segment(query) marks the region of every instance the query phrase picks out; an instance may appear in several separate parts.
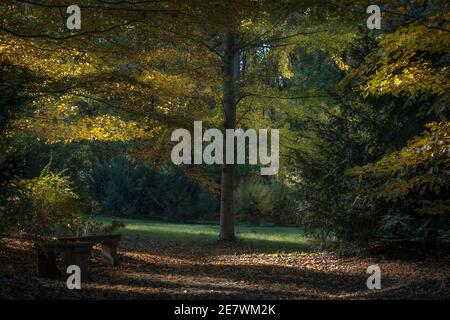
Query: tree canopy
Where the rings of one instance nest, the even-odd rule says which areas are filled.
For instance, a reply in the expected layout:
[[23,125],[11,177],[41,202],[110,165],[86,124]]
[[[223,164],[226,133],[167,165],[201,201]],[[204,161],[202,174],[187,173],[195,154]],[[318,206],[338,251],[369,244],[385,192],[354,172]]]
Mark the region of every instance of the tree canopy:
[[[30,145],[50,149],[75,147],[90,161],[81,160],[84,170],[73,170],[81,190],[92,164],[103,156],[110,159],[119,152],[116,145],[126,145],[124,153],[141,163],[160,164],[170,160],[170,133],[177,128],[192,129],[194,120],[202,120],[208,127],[280,129],[281,171],[272,187],[293,195],[285,201],[290,216],[284,220],[303,224],[317,235],[345,240],[370,240],[381,235],[442,234],[448,226],[449,203],[445,196],[448,191],[448,77],[449,38],[448,5],[445,1],[387,1],[382,7],[382,30],[369,30],[366,26],[366,1],[302,1],[244,0],[214,1],[192,0],[107,1],[89,0],[79,2],[82,16],[81,30],[67,30],[66,23],[68,1],[3,1],[0,5],[0,34],[2,167],[6,167],[14,157],[29,157]],[[264,194],[271,193],[249,168],[225,164],[220,173],[217,168],[188,166],[184,168],[220,201],[221,240],[234,240],[235,213],[244,207],[235,200],[254,198],[256,211],[283,211],[283,207],[264,205]],[[234,189],[239,191],[238,199],[234,199]]]

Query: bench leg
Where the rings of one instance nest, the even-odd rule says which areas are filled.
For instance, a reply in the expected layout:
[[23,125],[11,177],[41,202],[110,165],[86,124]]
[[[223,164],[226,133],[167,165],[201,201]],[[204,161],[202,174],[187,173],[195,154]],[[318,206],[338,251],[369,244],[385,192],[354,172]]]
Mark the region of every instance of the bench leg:
[[118,244],[114,242],[115,243],[101,243],[101,252],[102,260],[107,263],[111,265],[118,265],[117,250]]
[[39,277],[58,278],[62,275],[56,264],[57,253],[50,250],[46,250],[38,245],[36,248],[37,258],[37,272]]
[[90,250],[86,252],[75,252],[71,251],[65,252],[62,255],[64,273],[66,273],[67,267],[71,265],[75,265],[79,266],[81,273],[81,278],[82,282],[86,282],[91,280],[91,276],[90,271],[88,265],[88,260],[90,257]]

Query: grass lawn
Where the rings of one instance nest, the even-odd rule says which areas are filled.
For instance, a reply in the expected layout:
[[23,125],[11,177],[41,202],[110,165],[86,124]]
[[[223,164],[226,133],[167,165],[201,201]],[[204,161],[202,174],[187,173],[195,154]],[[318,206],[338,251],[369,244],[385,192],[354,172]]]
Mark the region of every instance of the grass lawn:
[[[218,238],[219,230],[218,225],[206,224],[183,224],[163,222],[161,221],[104,217],[96,217],[96,220],[108,224],[113,220],[119,221],[123,222],[126,226],[117,231],[132,239],[151,238],[176,243],[196,244],[203,245],[216,243]],[[239,245],[261,248],[273,249],[281,251],[303,251],[308,252],[315,251],[315,248],[311,241],[300,228],[292,227],[266,226],[254,227],[243,225],[237,225],[236,230]]]

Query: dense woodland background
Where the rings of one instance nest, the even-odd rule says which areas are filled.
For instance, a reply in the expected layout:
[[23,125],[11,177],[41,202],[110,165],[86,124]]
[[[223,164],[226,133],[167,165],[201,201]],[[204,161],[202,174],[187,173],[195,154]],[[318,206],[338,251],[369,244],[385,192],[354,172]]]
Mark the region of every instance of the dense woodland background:
[[[224,218],[252,224],[299,225],[325,245],[353,252],[393,239],[427,243],[449,242],[450,231],[450,129],[448,100],[449,84],[449,13],[447,1],[382,1],[382,30],[368,30],[367,25],[366,1],[203,1],[198,0],[138,1],[78,1],[82,11],[82,29],[70,31],[65,26],[67,1],[3,1],[0,6],[0,233],[36,236],[103,232],[94,217],[98,215],[156,219],[174,222],[218,223],[221,210]],[[195,120],[202,120],[204,128],[275,128],[280,130],[280,173],[276,176],[260,177],[259,166],[239,165],[232,168],[205,165],[175,166],[170,162],[170,135],[175,128],[191,128]],[[232,183],[233,207],[226,209],[220,193],[231,191],[222,185],[224,180]],[[224,115],[224,110],[236,110],[235,118]]]

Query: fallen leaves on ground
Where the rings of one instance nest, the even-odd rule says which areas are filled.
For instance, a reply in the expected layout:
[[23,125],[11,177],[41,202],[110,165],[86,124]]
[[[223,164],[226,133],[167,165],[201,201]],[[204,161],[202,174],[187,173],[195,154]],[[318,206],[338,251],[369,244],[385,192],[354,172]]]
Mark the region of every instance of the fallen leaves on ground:
[[[64,281],[39,278],[35,276],[36,265],[33,245],[25,240],[9,239],[0,239],[0,299],[229,299],[411,299],[450,299],[450,258],[446,256],[418,256],[414,258],[393,259],[380,257],[362,258],[344,258],[331,253],[304,253],[292,252],[280,253],[267,250],[221,244],[199,245],[190,244],[176,245],[151,239],[129,240],[122,241],[119,252],[121,258],[119,266],[113,267],[103,264],[96,249],[90,262],[93,279],[90,283],[82,283],[82,290],[68,290]],[[368,290],[366,284],[367,276],[366,269],[371,264],[376,264],[381,268],[382,290]]]

